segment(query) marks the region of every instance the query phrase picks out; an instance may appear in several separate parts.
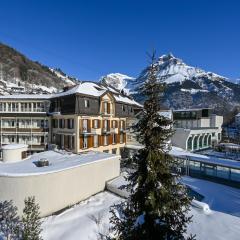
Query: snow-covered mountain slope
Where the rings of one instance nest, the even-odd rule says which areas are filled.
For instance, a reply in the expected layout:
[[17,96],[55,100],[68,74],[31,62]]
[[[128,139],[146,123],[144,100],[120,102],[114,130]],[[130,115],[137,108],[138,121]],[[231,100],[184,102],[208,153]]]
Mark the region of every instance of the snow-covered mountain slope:
[[55,75],[56,74],[58,78],[62,79],[62,81],[66,83],[68,85],[72,86],[76,84],[76,81],[80,81],[78,79],[71,77],[65,74],[61,69],[57,68],[53,69],[55,68],[49,68],[51,72],[52,71]]
[[[227,78],[211,72],[208,72],[196,67],[190,66],[185,63],[180,59],[175,57],[171,54],[166,55],[159,56],[157,63],[159,80],[166,83],[166,88],[165,101],[167,106],[174,108],[208,107],[213,107],[219,112],[223,112],[230,109],[234,106],[240,104],[240,85],[232,82]],[[138,87],[146,80],[148,68],[145,68],[139,75],[137,78],[129,80],[125,78],[121,87],[124,85],[127,86],[127,92],[133,93],[136,100],[143,101],[145,97],[138,94]],[[111,73],[108,79],[107,84],[111,85],[119,89],[117,84],[115,78],[111,78]]]
[[78,81],[77,79],[70,77],[65,74],[59,69],[52,69],[37,62],[29,59],[25,56],[16,50],[4,44],[0,43],[0,94],[2,95],[18,93],[51,93],[56,92],[60,90],[67,85],[75,85]]
[[111,73],[107,75],[100,78],[100,82],[106,84],[115,88],[121,91],[124,90],[125,92],[125,93],[129,94],[132,88],[133,88],[131,84],[135,79],[135,78],[129,76],[124,74],[116,73]]

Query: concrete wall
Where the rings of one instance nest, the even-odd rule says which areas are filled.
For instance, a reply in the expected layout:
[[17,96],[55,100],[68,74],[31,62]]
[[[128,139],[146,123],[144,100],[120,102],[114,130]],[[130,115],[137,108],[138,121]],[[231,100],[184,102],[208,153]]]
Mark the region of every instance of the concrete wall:
[[41,175],[23,176],[0,176],[0,201],[12,199],[19,210],[20,215],[24,206],[24,199],[29,196],[35,196],[37,202],[40,206],[41,216],[46,216],[85,199],[99,192],[104,190],[106,181],[110,180],[120,175],[120,156],[116,156],[115,158],[94,162],[89,164],[81,165],[77,167],[59,172],[55,172]]

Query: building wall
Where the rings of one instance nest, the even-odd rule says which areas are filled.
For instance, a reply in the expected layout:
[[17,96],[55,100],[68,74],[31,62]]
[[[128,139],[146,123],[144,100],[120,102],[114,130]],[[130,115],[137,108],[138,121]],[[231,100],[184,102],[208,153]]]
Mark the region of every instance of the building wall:
[[9,200],[14,200],[14,203],[18,208],[20,215],[24,206],[24,199],[29,196],[36,196],[36,201],[40,206],[41,217],[49,215],[64,208],[77,203],[105,189],[106,182],[120,175],[120,156],[115,155],[117,157],[83,165],[70,169],[52,173],[29,176],[0,176],[0,186],[1,192],[0,197],[0,201]]
[[[61,148],[67,149],[76,153],[81,152],[92,150],[99,151],[103,152],[103,151],[111,153],[120,154],[120,150],[124,147],[126,140],[126,118],[119,118],[111,116],[106,116],[108,117],[98,115],[94,116],[63,115],[54,115],[52,121],[58,121],[58,125],[57,127],[52,124],[52,137],[51,142],[57,144]],[[64,128],[60,128],[59,122],[64,120],[65,123],[69,119],[74,120],[74,128],[68,129],[64,123]],[[68,149],[68,142],[66,145],[67,136],[74,136],[74,147]],[[109,124],[108,129],[104,130],[104,121],[107,120]],[[94,147],[94,136],[98,137],[97,138],[98,145]],[[106,146],[104,143],[104,136],[107,136],[108,140]],[[87,146],[86,148],[83,141],[85,137],[87,137]],[[96,119],[97,123],[97,128],[94,127],[94,122]],[[115,143],[111,137],[115,133]],[[87,122],[86,129],[84,125],[85,121]],[[115,129],[113,126],[113,121],[115,121]],[[124,140],[120,142],[120,134],[122,134],[121,140]],[[120,123],[122,120],[122,130]]]
[[11,99],[7,100],[3,99],[0,100],[0,146],[7,144],[14,143],[26,144],[29,146],[28,150],[33,152],[37,151],[41,151],[45,150],[48,142],[48,136],[51,127],[49,121],[49,117],[45,114],[48,110],[50,104],[48,100],[34,99],[27,100],[23,98],[18,100]]

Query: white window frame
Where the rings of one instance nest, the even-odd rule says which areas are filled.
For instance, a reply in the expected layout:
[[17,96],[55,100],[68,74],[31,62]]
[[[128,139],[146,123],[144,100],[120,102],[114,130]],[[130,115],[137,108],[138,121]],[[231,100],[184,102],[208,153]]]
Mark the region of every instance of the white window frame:
[[94,148],[98,147],[98,135],[94,135],[94,146],[92,147],[96,147]]

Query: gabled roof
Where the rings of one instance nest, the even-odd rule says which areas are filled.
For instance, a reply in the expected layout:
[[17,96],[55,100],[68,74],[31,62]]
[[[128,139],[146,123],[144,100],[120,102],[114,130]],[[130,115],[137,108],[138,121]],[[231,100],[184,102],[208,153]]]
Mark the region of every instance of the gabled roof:
[[108,93],[112,94],[116,102],[118,102],[133,105],[140,107],[142,107],[142,105],[138,103],[134,100],[129,97],[124,95],[118,90],[112,87],[98,83],[88,81],[86,82],[81,82],[77,85],[68,90],[58,93],[49,95],[41,94],[26,94],[12,95],[0,96],[0,100],[3,99],[48,99],[61,97],[76,94],[86,95],[87,96],[100,97],[105,94]]
[[110,93],[112,94],[116,102],[119,102],[132,105],[135,105],[139,107],[142,107],[142,105],[138,103],[134,100],[127,96],[123,95],[116,89],[112,87],[98,83],[92,82],[81,82],[81,83],[72,88],[71,89],[64,92],[58,93],[53,95],[53,97],[60,97],[74,94],[91,95],[89,96],[99,97],[109,92]]

